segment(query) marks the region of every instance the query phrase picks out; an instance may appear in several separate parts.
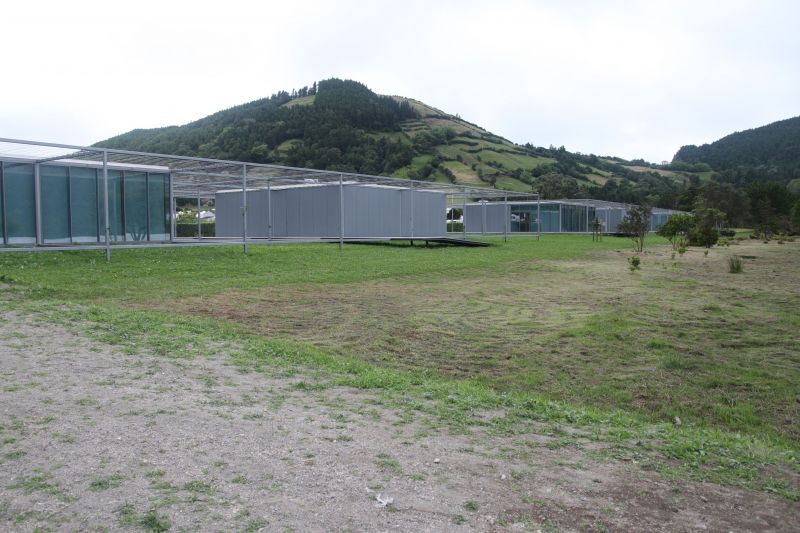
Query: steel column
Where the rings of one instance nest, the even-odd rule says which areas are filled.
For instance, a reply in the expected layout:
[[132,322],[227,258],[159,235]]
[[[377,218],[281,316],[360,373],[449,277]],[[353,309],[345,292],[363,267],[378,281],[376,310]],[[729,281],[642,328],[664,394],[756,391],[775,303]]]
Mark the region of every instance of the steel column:
[[462,215],[462,236],[463,240],[466,240],[466,213],[467,193],[467,189],[463,187]]
[[541,234],[541,226],[540,205],[541,199],[539,194],[537,192],[537,241],[540,240]]
[[40,246],[43,242],[42,235],[41,199],[41,187],[40,164],[35,162],[34,167],[34,196],[35,218],[35,243]]
[[585,206],[584,206],[586,213],[586,230],[587,234],[590,230],[589,229],[589,206],[587,205]]
[[508,225],[509,223],[510,215],[508,201],[508,196],[507,193],[504,197],[504,242],[507,242]]
[[0,243],[7,244],[7,230],[6,207],[5,198],[4,175],[4,163],[0,160],[0,210],[2,218],[2,235],[0,235]]
[[198,240],[202,239],[201,216],[200,218],[201,212],[201,193],[198,188],[197,195],[197,222]]
[[413,246],[414,232],[414,190],[412,185],[410,189],[410,232],[411,242]]
[[109,189],[108,166],[108,153],[104,149],[102,161],[103,167],[104,197],[105,233],[105,256],[106,262],[110,262],[111,257],[110,240],[110,229],[109,206]]
[[273,236],[273,218],[271,196],[271,179],[267,183],[267,193],[268,221],[267,219],[268,227],[268,240],[271,241]]
[[562,233],[562,228],[563,230],[562,223],[562,208],[563,204],[559,203],[559,233]]
[[343,176],[341,173],[339,176],[339,188],[340,210],[340,220],[339,243],[339,249],[342,250],[343,249],[344,229],[344,207],[343,184]]
[[247,172],[247,165],[243,163],[242,168],[242,205],[243,227],[243,253],[247,254],[248,250],[247,235],[247,198],[246,194]]
[[172,176],[172,174],[168,174],[169,184],[169,204],[170,214],[169,212],[170,220],[170,242],[173,242],[176,236],[176,218],[175,213],[176,211],[175,207],[174,186]]

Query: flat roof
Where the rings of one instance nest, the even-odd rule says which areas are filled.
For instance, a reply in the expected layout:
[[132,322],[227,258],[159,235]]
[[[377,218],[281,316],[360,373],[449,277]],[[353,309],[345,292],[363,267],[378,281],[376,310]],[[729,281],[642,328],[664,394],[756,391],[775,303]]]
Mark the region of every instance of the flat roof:
[[[596,209],[626,209],[634,206],[638,204],[630,204],[592,199],[550,199],[548,200],[533,201],[527,200],[509,200],[509,204],[522,205],[551,205],[556,204],[593,207]],[[652,211],[659,214],[668,213],[683,213],[683,211],[674,210],[666,208],[653,207]],[[490,205],[495,202],[487,201],[489,202],[471,202],[466,205]]]
[[5,138],[0,138],[0,159],[24,160],[41,164],[50,163],[100,165],[106,160],[109,168],[154,168],[171,173],[172,179],[173,195],[178,196],[212,195],[220,191],[241,190],[246,185],[247,190],[270,187],[300,186],[307,184],[307,180],[316,180],[313,185],[338,184],[341,179],[356,184],[426,190],[447,194],[450,201],[460,203],[476,199],[529,198],[539,197],[535,192],[523,193],[498,189],[426,181],[412,180],[394,177],[293,167],[277,165],[133,151]]

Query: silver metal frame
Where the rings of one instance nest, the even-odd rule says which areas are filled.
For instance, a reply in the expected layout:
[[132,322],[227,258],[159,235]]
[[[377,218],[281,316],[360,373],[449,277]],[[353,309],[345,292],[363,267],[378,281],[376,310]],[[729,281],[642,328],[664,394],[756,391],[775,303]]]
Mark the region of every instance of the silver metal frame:
[[[507,191],[495,189],[354,173],[336,172],[286,166],[142,152],[5,138],[0,138],[0,160],[33,163],[36,170],[35,188],[36,212],[36,245],[46,249],[56,248],[43,243],[41,232],[40,186],[38,176],[41,163],[94,168],[102,172],[103,211],[105,216],[104,243],[106,259],[111,260],[111,228],[109,213],[109,170],[136,171],[167,174],[169,182],[170,243],[178,243],[176,220],[177,198],[198,198],[198,226],[201,198],[226,190],[241,190],[243,226],[241,242],[244,253],[248,252],[248,243],[256,242],[247,235],[247,190],[267,188],[269,195],[274,186],[300,186],[308,184],[339,184],[340,189],[346,184],[366,184],[446,193],[449,206],[461,204],[463,225],[461,237],[466,240],[466,206],[469,200],[481,200],[508,204],[509,200],[538,199],[538,194]],[[341,226],[339,245],[344,246],[344,197],[340,190]],[[411,199],[411,238],[422,238],[414,233],[413,193]],[[198,229],[198,240],[214,242],[218,239],[203,239],[201,225]],[[272,241],[272,212],[270,208],[269,235],[268,241]]]

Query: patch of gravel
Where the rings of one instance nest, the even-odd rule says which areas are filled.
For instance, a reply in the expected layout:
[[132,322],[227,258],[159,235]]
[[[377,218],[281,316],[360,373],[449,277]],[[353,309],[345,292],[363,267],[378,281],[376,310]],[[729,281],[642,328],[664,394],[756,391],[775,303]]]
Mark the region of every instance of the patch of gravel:
[[596,460],[587,446],[546,447],[551,438],[540,435],[494,437],[477,430],[466,436],[428,430],[420,421],[408,421],[385,407],[370,392],[341,388],[316,390],[300,377],[248,372],[230,364],[224,352],[191,361],[117,350],[57,326],[5,311],[0,316],[0,531],[30,531],[37,527],[55,530],[180,529],[195,531],[466,531],[536,530],[583,531],[792,531],[800,521],[798,504],[760,493],[699,483],[669,481],[629,463]]

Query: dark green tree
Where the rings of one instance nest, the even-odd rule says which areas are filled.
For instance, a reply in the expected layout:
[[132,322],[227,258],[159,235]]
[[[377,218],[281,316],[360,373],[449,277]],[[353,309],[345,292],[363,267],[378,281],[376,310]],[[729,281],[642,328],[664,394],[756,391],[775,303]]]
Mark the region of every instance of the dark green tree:
[[630,236],[633,241],[634,251],[639,252],[643,251],[646,236],[650,229],[652,208],[648,206],[633,206],[628,208],[626,214],[618,226],[618,232]]
[[667,221],[657,230],[657,234],[665,238],[671,243],[673,250],[677,250],[681,245],[685,245],[689,234],[693,229],[695,222],[694,216],[690,214],[677,214],[669,217]]
[[719,226],[725,221],[725,214],[717,209],[701,207],[695,210],[694,215],[694,225],[689,233],[689,244],[695,246],[701,246],[709,248],[715,245],[719,239]]

